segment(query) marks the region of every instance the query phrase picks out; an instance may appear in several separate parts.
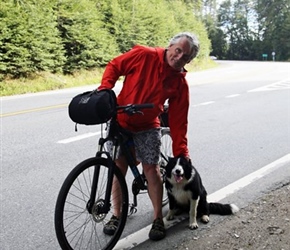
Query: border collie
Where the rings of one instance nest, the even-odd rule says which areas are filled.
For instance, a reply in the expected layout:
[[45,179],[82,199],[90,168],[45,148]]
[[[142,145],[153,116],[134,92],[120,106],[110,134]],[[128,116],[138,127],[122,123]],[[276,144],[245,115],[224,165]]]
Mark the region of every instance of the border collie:
[[169,203],[169,209],[168,213],[166,217],[167,220],[172,220],[177,212],[181,210],[189,210],[189,229],[198,229],[197,217],[200,217],[203,223],[208,223],[210,214],[228,215],[236,213],[239,209],[236,205],[232,204],[210,203],[207,202],[207,193],[202,183],[201,177],[190,161],[189,161],[183,157],[177,158],[170,158],[168,163],[166,167],[166,180],[165,185],[168,193]]

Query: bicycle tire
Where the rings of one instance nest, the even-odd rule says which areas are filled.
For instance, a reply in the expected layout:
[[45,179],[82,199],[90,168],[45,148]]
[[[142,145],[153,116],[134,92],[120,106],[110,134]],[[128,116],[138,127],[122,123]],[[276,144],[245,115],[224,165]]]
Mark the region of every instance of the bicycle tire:
[[168,201],[167,191],[165,187],[166,173],[165,167],[166,167],[168,160],[169,157],[173,157],[172,148],[172,140],[170,132],[170,129],[167,127],[163,127],[161,130],[161,154],[159,163],[161,175],[163,183],[163,189],[164,187],[163,193],[162,206],[163,206],[167,205],[169,200]]
[[[119,224],[114,235],[110,236],[103,233],[103,227],[113,214],[113,207],[114,203],[110,200],[111,206],[109,213],[105,214],[97,214],[96,212],[99,206],[102,206],[106,191],[108,169],[108,159],[94,157],[86,160],[77,165],[69,174],[65,180],[61,188],[56,202],[54,223],[57,238],[60,245],[63,250],[93,249],[110,250],[115,246],[121,236],[126,222],[128,211],[128,191],[124,176],[116,166],[113,178],[119,182],[122,195],[121,214]],[[91,186],[93,174],[93,170],[97,165],[100,169],[100,173],[94,206],[95,210],[90,214],[87,209],[87,204],[90,198]]]

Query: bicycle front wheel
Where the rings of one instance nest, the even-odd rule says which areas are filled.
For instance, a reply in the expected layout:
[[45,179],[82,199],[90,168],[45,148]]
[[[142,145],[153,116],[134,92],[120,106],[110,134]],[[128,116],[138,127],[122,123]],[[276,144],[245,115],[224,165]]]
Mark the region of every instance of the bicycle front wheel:
[[[119,239],[123,231],[126,222],[128,210],[128,192],[125,180],[119,169],[115,165],[114,178],[114,184],[118,185],[119,195],[119,199],[112,192],[110,200],[111,207],[108,213],[101,213],[100,210],[104,207],[106,190],[107,186],[109,165],[107,159],[94,157],[84,161],[75,167],[67,177],[62,186],[57,199],[55,210],[55,228],[58,241],[62,249],[72,249],[76,250],[85,249],[109,250],[113,248]],[[107,235],[103,233],[103,227],[110,219],[113,214],[114,210],[117,206],[120,210],[119,223],[114,235]],[[96,197],[91,210],[88,209],[90,202],[94,173],[97,168],[99,171],[98,185],[95,191]],[[116,199],[119,203],[117,204]]]

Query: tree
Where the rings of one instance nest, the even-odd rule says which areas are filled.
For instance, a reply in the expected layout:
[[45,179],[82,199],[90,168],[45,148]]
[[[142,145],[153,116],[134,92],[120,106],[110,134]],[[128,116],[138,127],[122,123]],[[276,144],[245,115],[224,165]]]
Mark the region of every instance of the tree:
[[102,19],[105,24],[106,29],[114,36],[119,46],[119,49],[122,53],[126,51],[136,44],[140,44],[150,46],[167,46],[170,38],[177,33],[183,31],[190,31],[196,33],[201,41],[202,47],[199,56],[201,58],[208,56],[210,43],[208,39],[206,30],[202,22],[196,18],[193,12],[193,7],[192,3],[184,3],[183,1],[173,0],[169,1],[159,0],[140,1],[124,0],[103,0],[98,2],[98,6],[99,10],[103,15]]
[[250,0],[238,0],[232,3],[231,0],[227,0],[226,2],[222,3],[219,10],[218,19],[221,27],[224,31],[226,35],[228,43],[228,49],[227,58],[229,59],[250,60],[254,59],[253,47],[253,43],[255,39],[256,35],[255,22],[256,22],[254,9],[253,8],[253,2]]
[[[214,20],[215,14],[210,12],[210,17],[205,16],[204,19],[207,26],[214,53],[220,53],[225,55],[219,58],[246,60],[262,60],[262,54],[269,54],[269,58],[273,51],[276,53],[276,60],[289,60],[290,56],[290,40],[289,36],[290,30],[290,21],[289,0],[239,0],[235,1],[227,0],[220,5],[218,12],[218,17],[215,24]],[[226,54],[220,47],[220,41],[223,37],[224,32],[228,46]],[[207,12],[209,8],[208,6],[213,4],[211,0],[207,0]]]
[[170,9],[168,8],[168,4],[163,0],[138,1],[124,0],[103,0],[99,5],[101,13],[104,13],[103,18],[103,23],[105,23],[105,27],[116,40],[119,46],[119,50],[123,52],[127,51],[136,44],[140,44],[150,46],[162,46],[167,44],[169,38],[175,30],[178,30],[178,26],[175,21]]
[[65,0],[58,3],[56,10],[58,18],[58,28],[61,34],[65,50],[65,54],[67,58],[66,64],[64,66],[64,72],[68,73],[72,73],[77,70],[84,69],[88,69],[105,66],[110,59],[118,53],[118,48],[115,40],[103,27],[95,2],[88,0],[79,1],[71,0]]
[[62,70],[62,67],[65,60],[61,40],[58,31],[56,28],[56,18],[50,6],[44,5],[41,0],[38,5],[32,4],[31,1],[23,2],[11,0],[1,4],[0,15],[1,20],[0,25],[0,73],[3,75],[10,75],[15,77],[24,76],[40,71],[46,71],[57,72]]
[[276,60],[290,60],[290,5],[289,0],[257,0],[256,9],[258,15],[258,19],[261,31],[261,37],[262,45],[264,53],[268,53],[271,54],[274,50],[276,53]]

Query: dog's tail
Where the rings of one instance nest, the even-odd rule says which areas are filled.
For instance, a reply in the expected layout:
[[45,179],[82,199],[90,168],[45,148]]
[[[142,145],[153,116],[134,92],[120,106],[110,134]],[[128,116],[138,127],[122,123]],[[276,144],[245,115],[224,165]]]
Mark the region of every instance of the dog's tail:
[[229,215],[234,214],[239,211],[239,208],[234,204],[229,204],[213,203],[209,203],[209,208],[210,214],[227,215]]

